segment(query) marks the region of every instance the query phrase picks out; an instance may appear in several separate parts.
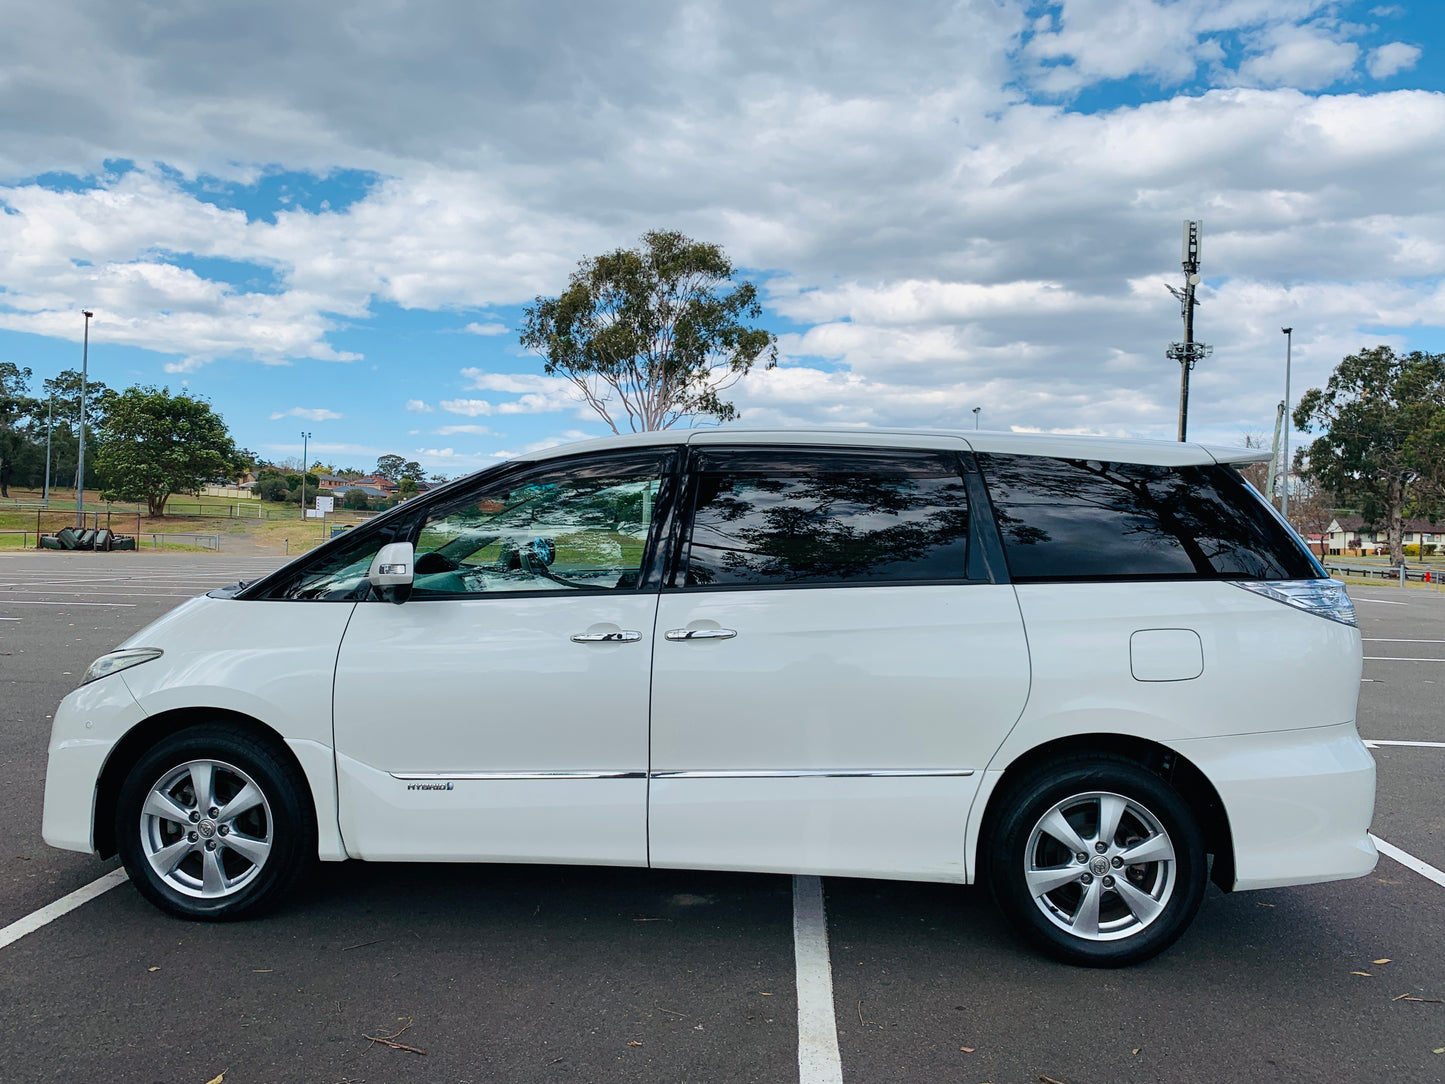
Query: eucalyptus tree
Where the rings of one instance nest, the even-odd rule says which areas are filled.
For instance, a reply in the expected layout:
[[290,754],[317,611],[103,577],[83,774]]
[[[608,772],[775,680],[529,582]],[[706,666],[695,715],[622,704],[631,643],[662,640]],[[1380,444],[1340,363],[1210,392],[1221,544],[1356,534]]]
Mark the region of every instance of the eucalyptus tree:
[[745,280],[734,284],[735,269],[718,245],[694,240],[676,231],[650,231],[636,248],[624,248],[582,260],[560,297],[539,297],[525,309],[520,343],[544,356],[546,373],[565,377],[614,432],[660,430],[691,418],[736,419],[738,410],[721,396],[760,361],[767,369],[776,366],[776,335],[752,324],[762,315],[755,285]]
[[1402,355],[1383,345],[1344,357],[1323,388],[1310,388],[1292,413],[1295,427],[1308,432],[1323,432],[1296,455],[1297,470],[1335,495],[1342,504],[1358,508],[1367,524],[1384,527],[1392,562],[1403,562],[1404,517],[1407,505],[1438,510],[1445,483],[1445,355],[1415,351]]

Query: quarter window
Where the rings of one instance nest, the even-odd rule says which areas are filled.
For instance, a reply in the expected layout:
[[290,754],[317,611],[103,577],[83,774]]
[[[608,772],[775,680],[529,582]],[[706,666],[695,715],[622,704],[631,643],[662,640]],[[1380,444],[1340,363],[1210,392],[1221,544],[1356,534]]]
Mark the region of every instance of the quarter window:
[[1188,578],[1284,579],[1320,577],[1321,571],[1299,543],[1233,470],[1222,466],[1172,467],[980,453],[977,458],[987,485],[1012,578],[1017,581]]
[[642,457],[611,457],[512,475],[433,510],[423,523],[416,544],[413,599],[521,592],[636,589],[639,583],[664,468],[664,456],[655,453]]
[[728,586],[873,583],[963,579],[965,575],[969,530],[968,502],[957,456],[941,453],[886,453],[708,450],[698,455],[695,508],[681,580],[685,586]]

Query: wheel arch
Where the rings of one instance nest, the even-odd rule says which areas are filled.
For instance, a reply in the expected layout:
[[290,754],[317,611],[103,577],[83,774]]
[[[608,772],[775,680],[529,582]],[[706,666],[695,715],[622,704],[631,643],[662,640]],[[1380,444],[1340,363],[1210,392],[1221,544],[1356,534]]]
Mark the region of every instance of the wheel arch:
[[[976,851],[988,845],[996,820],[1017,786],[1037,769],[1054,759],[1096,753],[1112,754],[1132,761],[1173,785],[1197,815],[1208,853],[1213,855],[1210,877],[1225,892],[1233,890],[1235,875],[1234,846],[1227,811],[1213,783],[1191,760],[1168,746],[1142,737],[1113,733],[1087,733],[1054,739],[1029,749],[1009,763],[988,795],[975,845]],[[974,853],[970,866],[981,871],[984,865]]]
[[195,725],[206,723],[217,723],[230,726],[266,744],[307,780],[306,797],[314,824],[319,816],[316,798],[306,773],[296,754],[277,731],[258,719],[233,710],[205,707],[188,707],[170,710],[148,717],[125,734],[111,751],[97,781],[92,830],[95,850],[103,859],[117,853],[114,825],[116,808],[125,778],[146,752],[161,740]]

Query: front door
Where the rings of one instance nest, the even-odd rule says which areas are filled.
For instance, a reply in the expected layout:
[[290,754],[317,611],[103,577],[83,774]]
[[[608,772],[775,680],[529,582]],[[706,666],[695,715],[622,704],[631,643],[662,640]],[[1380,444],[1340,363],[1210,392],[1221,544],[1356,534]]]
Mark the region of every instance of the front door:
[[672,452],[650,449],[582,457],[521,468],[435,506],[418,526],[414,587],[408,602],[359,602],[343,639],[335,675],[334,720],[342,833],[350,855],[373,859],[544,861],[645,865],[649,674],[657,594],[648,572],[656,553],[655,511]]
[[975,544],[966,482],[957,452],[709,448],[695,450],[691,524],[674,583],[661,594],[655,637],[650,835],[652,865],[962,881],[966,818],[985,766],[1022,709],[1028,689],[1028,655],[1013,588],[992,583]]

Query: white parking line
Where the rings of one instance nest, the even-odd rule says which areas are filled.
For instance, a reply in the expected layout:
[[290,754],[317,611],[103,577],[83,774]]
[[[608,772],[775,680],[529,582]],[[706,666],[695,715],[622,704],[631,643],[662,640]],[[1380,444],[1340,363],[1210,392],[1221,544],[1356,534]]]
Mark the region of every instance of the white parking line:
[[832,979],[821,879],[813,876],[794,876],[793,881],[795,957],[798,1010],[798,1059],[800,1084],[843,1084],[835,1017]]
[[1423,662],[1445,662],[1445,658],[1427,657],[1404,657],[1382,656],[1363,656],[1364,661],[1400,661]]
[[19,605],[52,606],[64,606],[68,607],[81,606],[104,607],[118,607],[133,608],[138,604],[128,603],[104,603],[82,602],[36,601],[17,600],[6,598],[0,598],[0,605],[8,606]]
[[1386,642],[1409,643],[1445,643],[1445,640],[1437,639],[1414,639],[1392,638],[1362,638],[1363,642]]
[[1445,872],[1415,857],[1383,840],[1371,833],[1370,836],[1381,853],[1441,886],[1445,888]]
[[1368,602],[1387,605],[1406,606],[1410,604],[1397,601],[1363,598],[1351,596],[1353,602]]
[[106,892],[128,879],[124,868],[117,868],[88,884],[0,929],[0,950],[31,933]]
[[23,594],[37,594],[48,595],[63,594],[132,597],[193,597],[192,594],[180,592],[168,585],[147,590],[144,585],[130,584],[132,585],[103,585],[107,586],[125,586],[143,588],[139,590],[104,590],[91,587],[75,587],[71,585],[60,585],[41,587],[26,586],[18,588],[11,588],[0,591],[0,598],[6,598]]
[[1362,739],[1362,743],[1368,748],[1384,747],[1409,747],[1440,748],[1445,749],[1445,742],[1393,740]]

